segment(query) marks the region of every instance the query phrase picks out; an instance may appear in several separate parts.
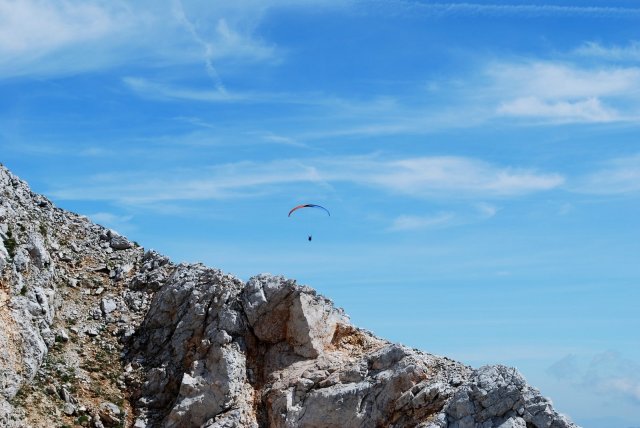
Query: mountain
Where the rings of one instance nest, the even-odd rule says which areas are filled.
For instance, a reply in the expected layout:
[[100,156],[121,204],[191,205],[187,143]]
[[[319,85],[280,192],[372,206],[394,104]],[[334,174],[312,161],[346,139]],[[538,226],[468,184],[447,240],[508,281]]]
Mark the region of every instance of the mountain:
[[83,217],[56,207],[46,197],[33,193],[26,184],[0,165],[0,347],[0,427],[57,427],[68,426],[115,427],[305,427],[538,428],[565,428],[577,426],[553,409],[551,402],[527,383],[516,369],[503,366],[486,366],[475,369],[452,360],[389,342],[351,324],[347,315],[314,290],[285,277],[260,274],[244,282],[217,269],[198,264],[175,264],[171,260]]

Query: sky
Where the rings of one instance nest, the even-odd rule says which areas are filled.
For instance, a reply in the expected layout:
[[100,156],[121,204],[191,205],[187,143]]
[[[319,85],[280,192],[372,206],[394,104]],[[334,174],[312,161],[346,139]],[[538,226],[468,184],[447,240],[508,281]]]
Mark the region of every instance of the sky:
[[[262,272],[285,275],[320,291],[349,313],[353,323],[387,339],[473,365],[506,364],[515,367],[559,409],[585,428],[635,428],[640,426],[640,9],[639,1],[591,0],[452,2],[393,0],[78,1],[0,0],[0,162],[63,208],[78,212],[178,261],[205,263],[245,279]],[[321,204],[332,213],[306,208],[286,217],[292,207],[305,203]]]

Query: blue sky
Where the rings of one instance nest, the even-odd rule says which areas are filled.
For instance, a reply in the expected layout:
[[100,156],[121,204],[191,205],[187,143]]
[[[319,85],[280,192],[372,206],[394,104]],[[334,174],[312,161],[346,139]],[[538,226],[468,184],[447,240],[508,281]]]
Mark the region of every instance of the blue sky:
[[[202,261],[245,279],[260,272],[283,274],[320,290],[349,312],[354,323],[384,337],[477,366],[490,362],[514,365],[562,411],[587,428],[624,428],[640,425],[640,262],[640,33],[640,4],[636,1],[546,1],[474,2],[285,0],[187,1],[0,1],[0,161],[62,207],[79,212],[179,261]],[[331,218],[309,209],[287,218],[288,209],[301,203],[318,203],[331,210]]]

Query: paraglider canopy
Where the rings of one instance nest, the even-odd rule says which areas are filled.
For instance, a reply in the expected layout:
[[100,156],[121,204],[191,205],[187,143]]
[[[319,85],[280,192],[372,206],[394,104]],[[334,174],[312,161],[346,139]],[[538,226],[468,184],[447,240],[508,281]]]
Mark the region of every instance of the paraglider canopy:
[[330,217],[330,212],[325,208],[319,205],[313,204],[304,204],[295,207],[291,209],[288,215],[290,217],[292,213],[296,211],[297,210],[304,208],[316,208],[324,210]]
[[[325,208],[319,205],[315,204],[303,204],[295,207],[290,210],[287,217],[291,217],[294,212],[303,208],[314,208],[322,210],[327,213],[328,217],[329,216],[331,215],[329,211]],[[312,240],[312,235],[308,233],[308,241],[311,242]],[[302,217],[306,217],[303,214]]]

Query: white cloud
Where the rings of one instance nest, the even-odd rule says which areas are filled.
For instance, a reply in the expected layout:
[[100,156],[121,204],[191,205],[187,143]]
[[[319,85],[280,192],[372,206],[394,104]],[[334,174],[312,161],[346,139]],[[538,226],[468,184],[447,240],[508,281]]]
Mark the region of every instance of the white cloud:
[[[225,93],[225,88],[214,64],[214,60],[227,57],[247,59],[251,61],[258,61],[273,58],[275,54],[275,48],[270,47],[259,41],[252,38],[250,34],[260,18],[254,18],[244,34],[230,27],[224,15],[220,13],[220,8],[203,7],[202,3],[196,2],[197,10],[191,12],[193,18],[189,17],[182,0],[173,0],[173,7],[174,16],[188,30],[195,42],[202,47],[202,59],[207,73],[212,80],[217,90]],[[213,32],[208,29],[214,28]]]
[[573,65],[536,61],[522,64],[496,64],[488,68],[488,73],[499,90],[508,90],[511,96],[520,97],[535,97],[547,100],[559,100],[567,98],[579,99],[621,95],[623,96],[637,89],[640,84],[640,68],[635,67],[583,68]]
[[[574,65],[538,61],[519,64],[494,64],[486,70],[489,81],[485,96],[498,98],[497,114],[511,117],[538,118],[564,122],[597,122],[634,121],[638,119],[640,107],[635,99],[640,83],[640,67],[587,68]],[[605,105],[604,101],[613,106],[619,106],[619,109]]]
[[605,162],[601,169],[578,180],[575,189],[580,192],[598,194],[620,194],[640,192],[640,153],[626,157],[613,159]]
[[73,44],[98,39],[114,31],[120,27],[119,20],[115,18],[126,12],[117,7],[110,9],[97,4],[69,1],[51,2],[39,0],[22,0],[18,1],[2,0],[0,4],[0,52],[4,55],[13,55],[18,54],[37,55],[43,52],[56,49]]
[[564,182],[563,177],[557,174],[542,174],[530,169],[510,168],[501,168],[475,159],[459,157],[425,157],[406,159],[379,164],[366,166],[370,171],[362,171],[362,175],[366,177],[363,181],[401,193],[410,194],[416,196],[445,195],[449,198],[484,195],[496,197],[517,195],[556,188]]
[[635,62],[640,61],[640,42],[636,41],[632,41],[627,46],[619,46],[615,45],[611,46],[604,46],[595,42],[587,42],[575,50],[574,53],[581,56],[590,57],[612,61],[624,61]]
[[155,1],[145,0],[131,2],[124,0],[63,0],[56,2],[41,0],[0,0],[0,77],[63,75],[110,68],[124,64],[143,64],[147,66],[160,66],[202,63],[219,88],[223,88],[214,65],[214,61],[229,60],[237,62],[277,61],[279,54],[277,47],[260,40],[255,33],[266,13],[273,8],[290,7],[314,7],[333,4],[330,0],[308,2],[298,6],[295,1],[264,2],[249,0],[213,4],[207,1],[191,1],[183,3],[178,0]]
[[599,100],[595,98],[590,98],[573,102],[569,101],[547,101],[534,97],[525,97],[502,103],[498,108],[497,112],[502,115],[519,117],[532,117],[557,119],[559,121],[596,122],[610,122],[622,119],[617,112],[603,106]]
[[220,41],[220,49],[216,54],[223,57],[229,57],[233,56],[247,58],[258,61],[272,59],[275,55],[275,51],[274,47],[265,44],[256,40],[251,39],[246,35],[241,34],[230,27],[225,19],[220,19],[217,24],[216,28]]
[[484,202],[474,203],[471,207],[459,209],[455,212],[440,212],[435,214],[423,215],[401,215],[395,218],[387,230],[392,232],[409,231],[457,226],[474,223],[487,220],[495,216],[499,209],[494,205]]
[[261,195],[282,191],[285,187],[302,183],[313,183],[323,186],[345,182],[417,198],[431,197],[449,200],[485,198],[501,198],[554,189],[563,183],[564,179],[560,174],[542,173],[530,169],[502,167],[475,159],[458,157],[430,157],[389,160],[374,155],[336,158],[293,159],[264,162],[244,162],[212,166],[195,173],[191,171],[166,171],[166,175],[141,172],[137,175],[116,173],[94,177],[89,187],[71,187],[50,192],[59,199],[100,200],[112,200],[127,203],[149,203],[158,201],[220,199]]
[[126,36],[135,31],[144,32],[147,28],[144,22],[134,14],[125,2],[116,0],[107,3],[94,1],[90,2],[71,0],[52,2],[40,0],[24,0],[18,1],[0,0],[0,77],[32,75],[55,75],[92,70],[118,64],[131,53],[127,46]]

